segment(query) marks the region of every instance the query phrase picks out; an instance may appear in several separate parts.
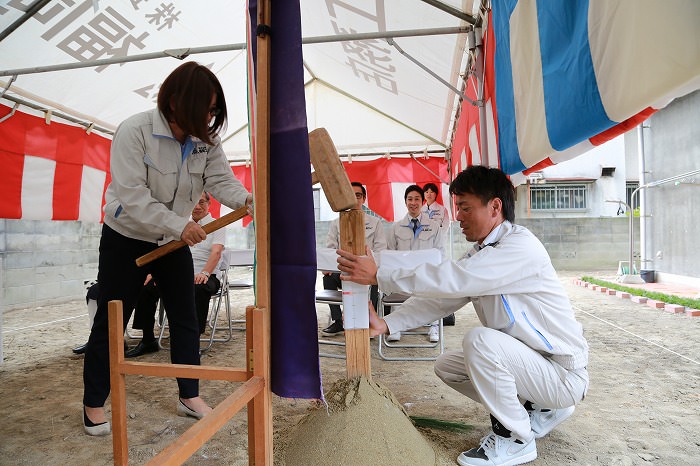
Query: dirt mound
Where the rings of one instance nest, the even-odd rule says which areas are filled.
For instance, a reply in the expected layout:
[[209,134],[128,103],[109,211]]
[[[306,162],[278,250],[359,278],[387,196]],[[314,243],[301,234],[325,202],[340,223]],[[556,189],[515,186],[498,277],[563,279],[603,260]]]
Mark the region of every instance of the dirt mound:
[[292,433],[285,455],[285,466],[305,466],[339,464],[341,458],[343,466],[390,465],[436,465],[436,456],[432,447],[414,426],[400,404],[389,390],[376,383],[365,378],[349,380],[338,380],[327,393],[328,411],[322,407],[311,412],[301,420]]

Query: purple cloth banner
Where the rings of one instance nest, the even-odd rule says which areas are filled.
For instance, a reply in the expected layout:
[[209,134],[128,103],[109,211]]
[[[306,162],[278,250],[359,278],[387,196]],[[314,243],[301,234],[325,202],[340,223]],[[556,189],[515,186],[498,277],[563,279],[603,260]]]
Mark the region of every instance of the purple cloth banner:
[[[270,149],[271,325],[271,389],[277,396],[296,398],[322,398],[315,302],[316,259],[315,224],[310,168],[310,162],[303,76],[300,9],[298,0],[274,2],[271,22]],[[257,29],[257,0],[249,0],[249,9],[252,37]],[[255,58],[256,47],[254,40],[249,49]]]

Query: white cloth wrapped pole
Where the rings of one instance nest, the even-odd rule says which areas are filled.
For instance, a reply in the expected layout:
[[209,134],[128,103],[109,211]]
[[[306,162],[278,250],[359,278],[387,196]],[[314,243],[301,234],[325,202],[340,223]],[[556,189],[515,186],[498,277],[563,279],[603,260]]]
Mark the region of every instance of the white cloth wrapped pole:
[[365,329],[369,328],[369,309],[368,305],[369,297],[369,285],[362,285],[348,281],[344,281],[342,290],[343,312],[344,327],[346,330],[353,329]]

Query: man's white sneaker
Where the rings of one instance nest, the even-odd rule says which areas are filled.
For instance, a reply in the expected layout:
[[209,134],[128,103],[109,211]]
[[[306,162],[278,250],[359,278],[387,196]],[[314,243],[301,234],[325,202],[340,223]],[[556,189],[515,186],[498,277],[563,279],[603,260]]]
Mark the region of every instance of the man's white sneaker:
[[482,439],[479,447],[461,453],[457,459],[458,464],[462,466],[510,466],[522,464],[535,460],[537,456],[536,444],[534,438],[527,442],[523,442],[514,438],[504,438],[492,432]]
[[431,325],[428,332],[428,338],[431,343],[437,343],[439,340],[439,325],[435,324],[437,325]]
[[567,407],[569,408],[553,409],[544,408],[533,403],[532,404],[533,410],[529,412],[531,428],[536,438],[544,437],[556,427],[573,414],[575,406]]
[[399,341],[401,337],[401,333],[400,332],[396,332],[386,336],[386,341],[391,342],[395,341]]

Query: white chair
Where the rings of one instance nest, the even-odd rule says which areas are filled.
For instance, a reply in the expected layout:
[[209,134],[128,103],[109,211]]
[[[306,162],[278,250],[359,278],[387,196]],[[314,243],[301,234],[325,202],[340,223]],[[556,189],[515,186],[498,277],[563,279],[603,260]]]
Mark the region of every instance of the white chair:
[[[244,279],[229,280],[229,274],[230,268],[240,266],[249,266],[254,264],[254,250],[225,250],[222,254],[222,259],[219,265],[219,272],[218,276],[221,283],[218,291],[212,296],[208,324],[210,331],[209,337],[200,338],[200,342],[207,344],[200,348],[200,352],[208,351],[215,342],[227,342],[232,339],[234,330],[240,330],[245,331],[245,325],[234,327],[234,323],[245,324],[245,320],[236,320],[231,318],[230,294],[231,290],[239,290],[253,287],[253,281]],[[162,342],[170,336],[164,333],[167,326],[167,317],[164,312],[162,300],[159,305],[159,315],[160,329],[158,343],[161,348],[168,349]],[[219,328],[221,305],[225,305],[226,324],[223,328]],[[225,335],[217,337],[216,335],[218,330],[223,330]]]
[[[226,249],[223,253],[228,263],[228,271],[237,267],[244,267],[248,268],[254,266],[255,260],[255,249]],[[228,292],[254,288],[254,281],[252,275],[248,277],[235,279],[227,279]],[[236,326],[231,326],[232,330],[242,331],[246,331],[245,319],[229,319],[230,324],[239,324]],[[227,296],[227,306],[230,306],[230,296]],[[230,310],[229,315],[230,318]]]
[[[378,354],[382,359],[392,361],[411,361],[434,360],[444,352],[444,335],[443,320],[439,318],[438,323],[439,335],[438,342],[432,343],[405,342],[388,342],[385,335],[378,335]],[[440,251],[436,249],[427,249],[414,251],[403,251],[385,250],[380,252],[378,259],[379,263],[383,269],[390,268],[403,268],[412,269],[422,264],[439,264],[442,258]],[[380,298],[377,311],[380,317],[384,317],[384,306],[391,308],[400,306],[410,296],[398,293],[393,293],[386,295],[380,291]],[[429,355],[393,356],[388,354],[388,348],[418,348],[429,349],[436,348],[439,352]],[[428,330],[416,330],[402,331],[401,336],[415,341],[415,336],[428,336]]]

